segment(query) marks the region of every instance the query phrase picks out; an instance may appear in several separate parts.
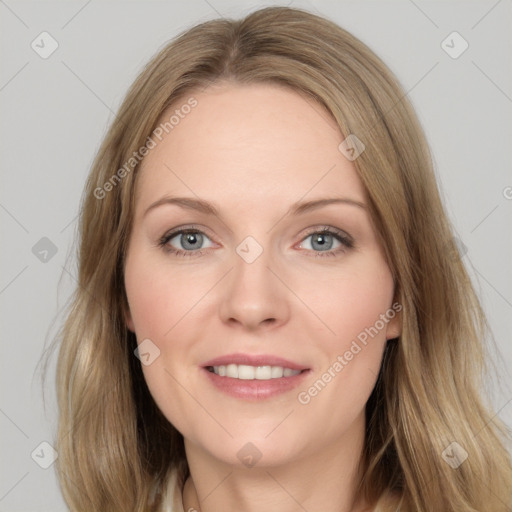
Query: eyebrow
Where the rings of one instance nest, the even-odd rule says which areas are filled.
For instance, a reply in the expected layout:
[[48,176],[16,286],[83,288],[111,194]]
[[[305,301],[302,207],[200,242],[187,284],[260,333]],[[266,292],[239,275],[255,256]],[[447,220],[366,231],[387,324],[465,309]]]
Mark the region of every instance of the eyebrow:
[[[188,197],[179,197],[165,196],[150,205],[144,213],[144,217],[152,210],[163,205],[176,205],[186,209],[194,210],[209,215],[220,216],[219,211],[214,205],[207,201]],[[362,209],[366,209],[365,203],[352,199],[343,197],[325,198],[313,200],[294,203],[288,210],[285,215],[298,215],[333,204],[345,204],[357,207]]]

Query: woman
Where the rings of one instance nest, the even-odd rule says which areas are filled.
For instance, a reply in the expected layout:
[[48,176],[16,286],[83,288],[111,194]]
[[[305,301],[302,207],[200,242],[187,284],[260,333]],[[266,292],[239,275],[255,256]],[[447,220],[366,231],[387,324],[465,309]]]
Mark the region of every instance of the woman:
[[133,84],[98,154],[87,183],[82,210],[78,289],[63,332],[58,371],[60,422],[58,439],[59,473],[65,498],[71,510],[243,510],[422,511],[509,511],[512,476],[506,432],[480,395],[485,364],[483,344],[485,320],[465,269],[456,254],[450,227],[438,195],[427,144],[411,107],[393,75],[366,46],[333,23],[300,10],[268,7],[239,21],[217,20],[191,28],[161,51]]

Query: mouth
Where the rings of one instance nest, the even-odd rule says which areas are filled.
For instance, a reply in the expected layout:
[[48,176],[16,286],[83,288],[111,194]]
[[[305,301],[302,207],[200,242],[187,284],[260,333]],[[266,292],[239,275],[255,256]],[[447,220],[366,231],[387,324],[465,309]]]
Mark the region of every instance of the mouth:
[[233,397],[249,401],[256,401],[266,399],[292,390],[302,382],[311,369],[283,358],[266,355],[256,356],[244,354],[231,354],[206,362],[202,367],[205,375],[214,388]]
[[227,365],[209,366],[205,367],[208,371],[221,377],[225,377],[242,380],[267,380],[290,377],[297,375],[308,370],[295,370],[287,367],[279,366],[269,366],[271,365],[260,366],[240,365],[232,363]]

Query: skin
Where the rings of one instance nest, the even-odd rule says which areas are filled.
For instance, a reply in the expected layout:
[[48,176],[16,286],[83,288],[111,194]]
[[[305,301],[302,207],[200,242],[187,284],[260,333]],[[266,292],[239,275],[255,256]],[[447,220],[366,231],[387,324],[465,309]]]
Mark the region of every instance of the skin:
[[[301,405],[296,396],[310,387],[349,348],[360,332],[373,325],[393,304],[394,283],[365,204],[365,192],[353,165],[337,148],[344,138],[333,119],[318,105],[289,89],[268,84],[248,85],[221,83],[193,95],[199,103],[144,159],[137,186],[135,215],[125,266],[125,283],[129,306],[126,322],[140,342],[148,337],[160,350],[160,356],[143,369],[150,392],[167,419],[183,434],[191,476],[184,485],[184,510],[297,511],[295,510],[366,511],[367,503],[354,503],[356,468],[364,442],[365,405],[376,381],[386,340],[400,335],[399,315],[385,325],[309,403]],[[258,402],[227,396],[212,385],[200,366],[209,359],[234,352],[277,355],[309,367],[310,373],[297,389]],[[192,225],[206,235],[199,250],[189,250],[192,256],[179,257],[158,244],[161,238],[173,229]],[[341,231],[354,241],[351,249],[332,238],[331,256],[323,256],[311,234],[327,226]],[[200,198],[216,205],[218,216],[168,203],[147,209],[164,196]],[[345,203],[330,204],[295,215],[286,214],[294,202],[340,197],[363,203],[363,207]],[[247,263],[235,250],[248,235],[254,238],[264,251],[253,263]],[[246,467],[236,455],[250,441],[263,455],[253,468]],[[166,245],[185,251],[178,234]]]

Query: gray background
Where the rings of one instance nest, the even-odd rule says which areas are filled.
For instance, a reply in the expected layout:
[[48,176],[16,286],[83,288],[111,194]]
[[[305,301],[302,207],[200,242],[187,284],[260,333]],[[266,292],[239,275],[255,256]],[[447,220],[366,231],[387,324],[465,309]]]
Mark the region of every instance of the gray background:
[[[220,16],[238,17],[271,2],[211,0],[191,0],[186,2],[96,1],[27,2],[0,0],[0,45],[1,159],[0,219],[2,234],[0,293],[2,336],[0,422],[0,511],[65,511],[52,466],[43,470],[30,456],[42,464],[51,463],[51,449],[39,446],[42,441],[53,443],[56,421],[52,366],[49,372],[44,406],[39,361],[62,319],[61,310],[75,284],[74,240],[79,200],[86,175],[101,140],[127,88],[149,58],[173,36],[197,22]],[[510,170],[510,143],[512,139],[512,76],[510,62],[512,51],[512,1],[330,1],[311,0],[290,3],[327,16],[360,38],[382,57],[400,79],[417,110],[431,144],[444,200],[462,246],[464,258],[476,285],[501,352],[496,354],[502,379],[502,388],[494,387],[493,403],[501,418],[512,425],[511,361],[512,295],[512,174]],[[459,32],[470,46],[457,60],[449,56],[440,45],[453,30]],[[45,60],[30,47],[43,30],[49,32],[60,46]]]

